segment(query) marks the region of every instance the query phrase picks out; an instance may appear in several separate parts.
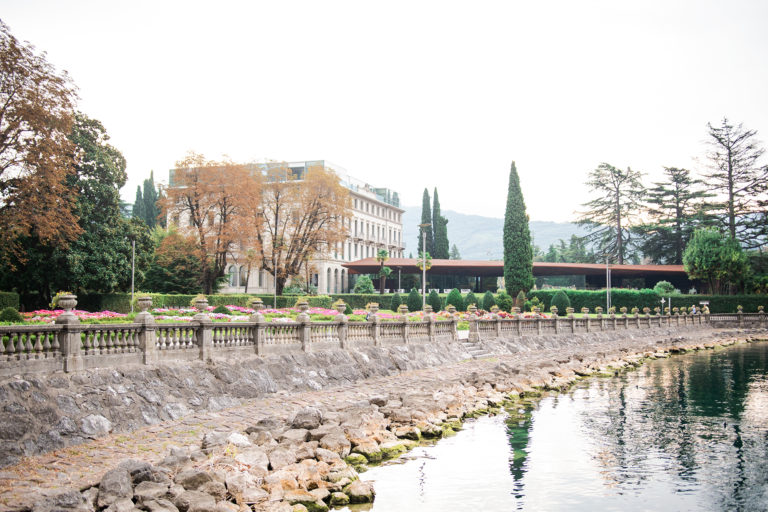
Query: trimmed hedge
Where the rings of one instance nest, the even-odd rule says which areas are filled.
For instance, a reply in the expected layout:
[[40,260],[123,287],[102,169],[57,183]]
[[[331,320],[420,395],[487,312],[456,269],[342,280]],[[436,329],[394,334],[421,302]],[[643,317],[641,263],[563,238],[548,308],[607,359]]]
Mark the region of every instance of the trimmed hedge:
[[0,309],[4,309],[10,307],[18,310],[20,306],[20,298],[18,293],[12,292],[0,292]]

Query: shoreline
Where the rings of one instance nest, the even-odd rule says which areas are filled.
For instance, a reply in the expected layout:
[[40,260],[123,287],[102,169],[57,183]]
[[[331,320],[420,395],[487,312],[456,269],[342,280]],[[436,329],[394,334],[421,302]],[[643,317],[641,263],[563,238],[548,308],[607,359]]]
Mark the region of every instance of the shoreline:
[[[147,484],[134,481],[110,505],[126,499],[140,503],[145,510],[164,502],[179,510],[208,510],[184,505],[191,492],[206,503],[210,510],[249,510],[245,504],[255,503],[254,511],[324,510],[330,505],[344,505],[344,499],[358,501],[372,498],[375,489],[356,480],[356,467],[398,457],[424,438],[439,439],[460,427],[462,420],[495,411],[515,397],[531,398],[546,390],[564,391],[583,376],[606,375],[641,364],[648,358],[666,357],[675,352],[713,348],[766,339],[766,330],[702,330],[646,334],[643,339],[595,337],[579,344],[571,339],[554,346],[401,372],[316,391],[281,392],[221,411],[197,413],[131,433],[112,435],[45,455],[27,458],[0,471],[0,510],[17,510],[49,510],[61,502],[61,487],[71,487],[69,510],[98,510],[107,503],[104,472],[128,458],[149,464]],[[484,342],[488,349],[503,352],[504,339]],[[154,485],[152,497],[141,494],[151,481]],[[111,469],[108,474],[126,473],[127,469]],[[93,467],[96,461],[103,463],[101,471]]]

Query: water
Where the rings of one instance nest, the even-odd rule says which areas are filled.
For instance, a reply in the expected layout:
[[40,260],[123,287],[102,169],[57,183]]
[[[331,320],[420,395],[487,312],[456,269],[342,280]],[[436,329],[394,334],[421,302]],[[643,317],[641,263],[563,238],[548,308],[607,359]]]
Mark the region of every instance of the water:
[[705,351],[652,362],[616,378],[588,378],[569,391],[511,411],[509,416],[485,417],[466,424],[466,429],[434,446],[412,450],[403,464],[377,467],[360,476],[365,480],[374,480],[377,494],[373,512],[401,511],[540,510],[727,510],[768,511],[768,342],[715,351]]

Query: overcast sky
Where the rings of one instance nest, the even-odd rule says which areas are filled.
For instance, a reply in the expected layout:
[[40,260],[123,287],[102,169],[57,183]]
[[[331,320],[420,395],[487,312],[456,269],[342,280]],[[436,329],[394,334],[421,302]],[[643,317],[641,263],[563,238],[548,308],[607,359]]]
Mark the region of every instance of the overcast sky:
[[658,179],[663,165],[702,169],[707,122],[717,123],[725,116],[759,131],[761,140],[768,140],[768,1],[669,1],[425,2],[309,1],[305,2],[75,1],[0,0],[0,15],[17,38],[31,42],[58,68],[67,70],[79,88],[79,109],[104,123],[116,147],[127,157],[129,180],[122,197],[132,202],[137,185],[154,169],[156,178],[167,181],[167,170],[190,149],[215,159],[224,154],[241,161],[324,159],[338,164],[360,180],[399,191],[404,205],[420,205],[424,187],[438,187],[442,208],[489,216],[503,216],[510,161],[516,161],[530,219],[568,221],[589,197],[583,183],[588,172],[602,162],[643,171],[649,180]]

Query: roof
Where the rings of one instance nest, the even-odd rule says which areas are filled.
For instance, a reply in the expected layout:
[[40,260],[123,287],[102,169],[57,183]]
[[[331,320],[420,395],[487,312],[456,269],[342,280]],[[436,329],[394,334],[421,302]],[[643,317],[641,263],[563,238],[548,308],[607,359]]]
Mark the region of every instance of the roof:
[[[428,271],[434,274],[446,275],[503,276],[503,261],[432,259],[432,266]],[[572,275],[604,275],[606,271],[606,264],[565,263],[533,262],[533,276]],[[683,265],[618,265],[610,264],[611,274],[618,277],[633,277],[649,275],[676,275],[687,277]],[[372,257],[342,264],[353,273],[377,273],[381,265],[375,258]],[[404,273],[418,273],[422,271],[416,266],[417,260],[412,258],[390,258],[384,262],[386,266]]]

